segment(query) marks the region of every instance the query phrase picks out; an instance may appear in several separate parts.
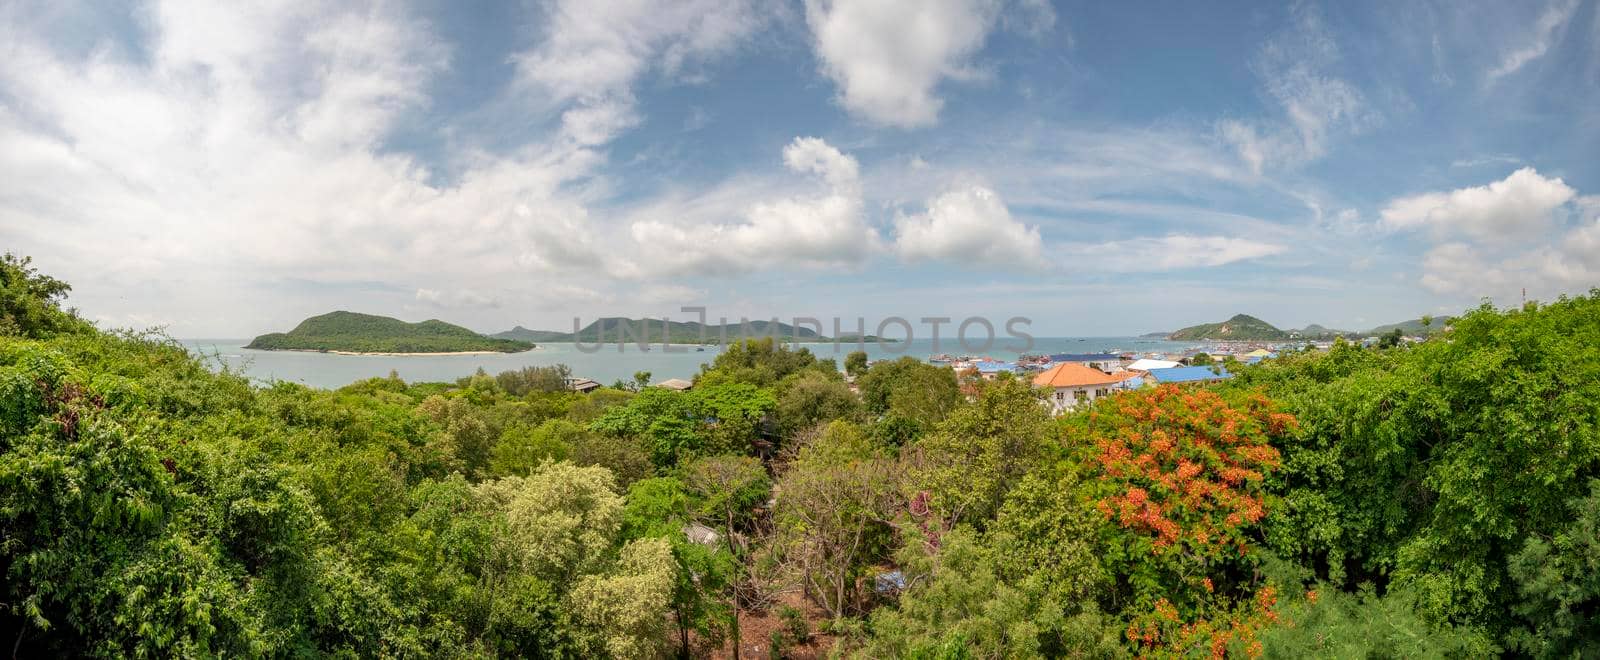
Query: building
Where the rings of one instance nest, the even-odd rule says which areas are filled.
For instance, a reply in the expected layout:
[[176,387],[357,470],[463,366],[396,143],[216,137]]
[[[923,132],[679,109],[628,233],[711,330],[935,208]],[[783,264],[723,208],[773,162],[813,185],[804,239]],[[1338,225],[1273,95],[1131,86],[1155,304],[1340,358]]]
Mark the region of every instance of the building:
[[588,393],[603,386],[592,379],[576,377],[570,377],[566,379],[566,384],[569,389],[575,392],[582,393]]
[[1020,370],[1017,365],[1009,362],[977,362],[976,367],[978,375],[985,380],[993,380],[1001,373],[1016,373]]
[[1122,371],[1122,357],[1117,354],[1055,354],[1048,357],[1053,364],[1068,363],[1078,364],[1089,368],[1096,369],[1109,374]]
[[1176,361],[1153,359],[1138,359],[1125,368],[1131,371],[1143,371],[1147,372],[1157,369],[1165,369],[1179,367],[1180,363]]
[[655,384],[656,387],[679,391],[685,391],[692,388],[693,383],[689,381],[681,379],[673,378]]
[[1055,365],[1034,377],[1033,384],[1037,387],[1046,389],[1052,412],[1058,414],[1112,393],[1117,390],[1137,386],[1141,381],[1131,371],[1112,374],[1074,362],[1065,362]]
[[1206,382],[1224,380],[1232,377],[1232,374],[1219,367],[1214,372],[1211,366],[1193,366],[1153,370],[1149,372],[1149,376],[1156,384]]

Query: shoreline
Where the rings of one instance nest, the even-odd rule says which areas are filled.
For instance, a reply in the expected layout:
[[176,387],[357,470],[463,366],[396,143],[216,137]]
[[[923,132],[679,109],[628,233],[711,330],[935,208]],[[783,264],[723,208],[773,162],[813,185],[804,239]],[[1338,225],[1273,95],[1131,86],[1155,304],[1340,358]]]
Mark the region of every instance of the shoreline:
[[276,349],[252,348],[245,346],[241,350],[248,350],[274,352],[300,352],[352,356],[410,357],[478,355],[491,355],[525,353],[536,349],[536,347],[520,351],[453,351],[431,352],[366,352],[335,350],[311,349]]

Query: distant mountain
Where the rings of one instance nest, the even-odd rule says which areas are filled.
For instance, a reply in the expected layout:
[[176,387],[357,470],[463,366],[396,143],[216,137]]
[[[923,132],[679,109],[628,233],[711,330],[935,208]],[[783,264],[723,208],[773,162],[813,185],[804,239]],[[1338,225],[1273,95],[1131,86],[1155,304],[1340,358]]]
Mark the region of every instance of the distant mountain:
[[519,325],[510,330],[492,334],[487,336],[494,338],[531,342],[563,342],[571,340],[571,333],[564,333],[556,331],[532,330]]
[[1151,332],[1142,334],[1137,337],[1141,338],[1150,338],[1163,339],[1169,336],[1172,333],[1164,331],[1159,331],[1155,332]]
[[1239,314],[1223,322],[1202,324],[1181,329],[1168,335],[1170,340],[1281,340],[1289,338],[1289,333],[1255,317],[1243,314]]
[[1431,323],[1425,327],[1420,318],[1379,326],[1370,330],[1365,334],[1372,336],[1385,334],[1397,328],[1406,336],[1428,336],[1443,331],[1453,319],[1445,316],[1431,318]]
[[1318,324],[1312,324],[1293,332],[1298,334],[1302,339],[1330,339],[1335,337],[1352,335],[1357,334],[1350,331],[1335,329],[1331,329]]
[[517,352],[535,348],[532,342],[487,337],[466,328],[434,319],[411,324],[394,318],[343,311],[336,311],[306,319],[288,333],[270,333],[256,337],[246,348],[266,350],[302,350],[361,353],[438,353],[482,351]]
[[[765,320],[750,320],[747,325],[736,322],[718,325],[695,322],[667,322],[666,342],[679,344],[715,343],[725,339],[731,342],[741,337],[755,338],[763,336],[772,336],[785,341],[818,342],[834,341],[810,328]],[[590,343],[602,340],[608,343],[616,343],[626,328],[628,342],[640,341],[640,332],[647,332],[649,337],[643,338],[649,343],[663,343],[663,322],[659,319],[633,319],[622,317],[607,317],[592,322],[580,329],[577,336],[581,342]],[[531,330],[518,326],[512,330],[493,334],[497,338],[550,342],[570,342],[574,340],[574,333],[543,330]],[[855,341],[857,334],[841,335],[840,340]],[[876,341],[876,337],[868,334],[864,341]]]

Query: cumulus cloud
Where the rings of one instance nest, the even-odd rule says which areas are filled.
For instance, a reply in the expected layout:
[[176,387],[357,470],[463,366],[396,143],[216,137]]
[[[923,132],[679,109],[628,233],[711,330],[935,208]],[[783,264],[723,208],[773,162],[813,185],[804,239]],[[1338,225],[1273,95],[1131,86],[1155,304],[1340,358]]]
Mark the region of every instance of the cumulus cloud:
[[925,212],[897,218],[895,251],[906,261],[945,260],[959,265],[1022,269],[1037,269],[1045,266],[1039,229],[1014,220],[1000,196],[990,189],[982,186],[971,186],[948,191],[929,201]]
[[1383,223],[1391,229],[1410,229],[1427,227],[1441,233],[1458,233],[1480,238],[1506,238],[1535,235],[1549,225],[1553,212],[1575,198],[1577,192],[1560,179],[1541,176],[1533,167],[1525,167],[1514,172],[1505,179],[1482,186],[1467,187],[1446,192],[1432,192],[1391,200],[1381,212]]
[[1544,56],[1559,36],[1561,30],[1577,11],[1579,0],[1554,0],[1540,15],[1533,27],[1532,39],[1516,48],[1504,53],[1499,63],[1487,72],[1487,83],[1492,83],[1505,76],[1516,72],[1529,63]]
[[934,124],[944,103],[935,90],[943,79],[969,79],[978,75],[968,61],[981,47],[995,23],[1000,7],[998,0],[806,0],[806,16],[822,71],[838,86],[838,102],[851,113],[875,123],[913,129]]
[[1228,119],[1218,122],[1217,129],[1222,140],[1234,147],[1240,159],[1257,175],[1271,164],[1293,165],[1321,157],[1327,152],[1329,141],[1338,134],[1358,130],[1375,118],[1360,90],[1333,73],[1341,55],[1338,45],[1314,8],[1299,4],[1292,11],[1293,24],[1264,43],[1251,66],[1261,80],[1266,94],[1282,109],[1282,120],[1268,122]]
[[1161,237],[1110,241],[1098,243],[1066,243],[1052,249],[1061,255],[1062,266],[1076,270],[1111,272],[1154,272],[1218,266],[1280,254],[1287,251],[1287,247],[1279,244],[1235,237],[1174,234]]
[[656,69],[667,75],[677,75],[685,68],[734,51],[763,25],[761,15],[749,0],[684,0],[662,3],[627,0],[549,0],[541,5],[547,18],[543,38],[536,47],[513,57],[521,84],[538,92],[535,98],[566,107],[561,117],[565,135],[581,144],[603,144],[639,122],[632,87],[645,72]]
[[[1514,300],[1524,291],[1535,297],[1550,296],[1594,286],[1600,279],[1600,196],[1580,196],[1560,179],[1542,177],[1532,168],[1522,168],[1506,178],[1486,185],[1400,198],[1389,203],[1382,212],[1383,224],[1402,229],[1428,227],[1442,242],[1424,253],[1419,283],[1434,293]],[[1562,219],[1577,216],[1576,225],[1564,225]]]
[[[880,247],[878,235],[864,220],[858,161],[817,137],[798,137],[783,150],[783,161],[790,171],[818,179],[826,189],[818,194],[796,194],[753,202],[742,208],[740,221],[708,221],[684,223],[668,217],[646,217],[630,223],[629,236],[641,251],[637,268],[624,274],[643,275],[655,274],[730,275],[766,268],[790,266],[813,268],[855,268]],[[722,207],[712,204],[710,211],[717,214]]]

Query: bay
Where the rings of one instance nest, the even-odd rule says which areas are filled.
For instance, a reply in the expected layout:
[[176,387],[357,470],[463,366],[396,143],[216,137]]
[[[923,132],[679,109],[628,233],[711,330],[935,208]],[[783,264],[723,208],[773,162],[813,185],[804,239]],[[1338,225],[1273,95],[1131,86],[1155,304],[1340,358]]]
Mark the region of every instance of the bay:
[[[266,351],[244,348],[250,339],[200,339],[179,340],[187,349],[203,358],[214,369],[225,365],[257,381],[287,381],[319,388],[338,388],[358,380],[386,376],[392,371],[409,382],[450,382],[473,373],[480,368],[491,374],[528,366],[569,365],[574,375],[610,384],[616,380],[631,380],[636,371],[650,371],[653,383],[672,378],[691,379],[701,366],[714,360],[720,348],[712,346],[697,352],[695,346],[674,345],[668,350],[658,343],[641,352],[633,343],[620,348],[614,342],[593,353],[590,344],[581,352],[573,343],[547,343],[522,353],[467,355],[351,355],[290,351]],[[1023,352],[1033,354],[1121,352],[1180,352],[1200,344],[1134,337],[1039,338]],[[936,353],[985,355],[1000,360],[1014,360],[1019,352],[1007,346],[1019,340],[998,337],[990,350],[968,351],[951,339],[940,340],[936,350],[931,338],[898,343],[866,343],[864,349],[872,360],[897,358],[906,354],[924,360]],[[824,359],[832,358],[842,365],[846,354],[862,347],[855,342],[798,344]]]

